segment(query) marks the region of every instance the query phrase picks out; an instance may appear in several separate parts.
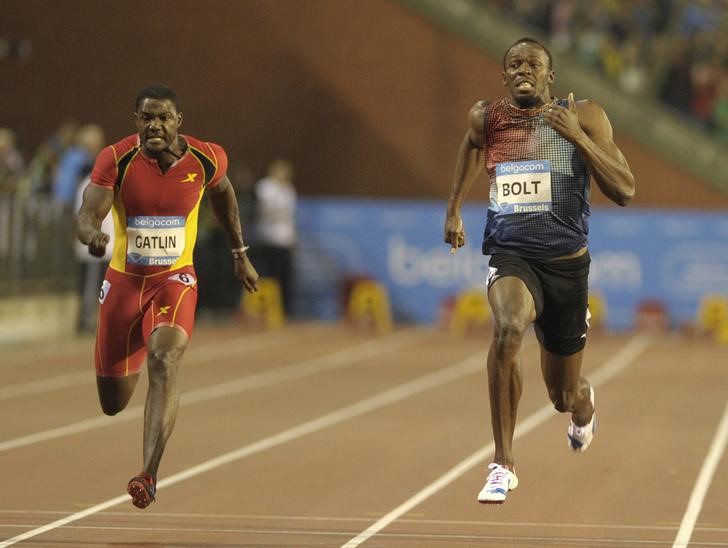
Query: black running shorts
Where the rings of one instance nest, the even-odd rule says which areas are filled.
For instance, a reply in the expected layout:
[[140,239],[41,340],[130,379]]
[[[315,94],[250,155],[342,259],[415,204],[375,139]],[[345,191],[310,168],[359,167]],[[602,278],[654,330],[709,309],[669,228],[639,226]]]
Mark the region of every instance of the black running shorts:
[[488,279],[488,290],[496,279],[508,276],[515,276],[523,281],[532,295],[535,303],[536,315],[534,326],[537,338],[547,351],[557,355],[567,356],[581,351],[585,347],[588,315],[588,280],[590,257],[587,251],[584,255],[572,259],[558,260],[534,260],[507,254],[493,254],[489,260],[490,272]]

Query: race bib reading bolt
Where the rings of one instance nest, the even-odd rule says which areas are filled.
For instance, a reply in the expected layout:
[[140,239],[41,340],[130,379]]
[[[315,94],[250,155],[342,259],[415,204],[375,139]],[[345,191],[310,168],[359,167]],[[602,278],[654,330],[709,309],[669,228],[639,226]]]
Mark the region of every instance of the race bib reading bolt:
[[533,161],[507,162],[497,163],[496,170],[497,202],[500,209],[500,213],[505,214],[551,211],[552,207],[551,178],[550,160],[535,160]]

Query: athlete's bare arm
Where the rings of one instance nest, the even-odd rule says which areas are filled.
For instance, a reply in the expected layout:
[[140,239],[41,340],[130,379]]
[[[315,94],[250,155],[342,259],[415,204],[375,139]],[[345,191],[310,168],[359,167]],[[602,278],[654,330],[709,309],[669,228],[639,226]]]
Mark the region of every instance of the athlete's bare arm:
[[465,233],[460,213],[463,202],[473,182],[482,169],[481,154],[484,138],[484,115],[485,101],[479,101],[471,109],[468,116],[469,127],[460,146],[457,157],[454,178],[448,205],[444,230],[445,242],[451,244],[453,250],[465,245]]
[[113,204],[114,190],[92,184],[88,184],[83,193],[82,203],[77,216],[77,236],[82,243],[88,246],[90,254],[97,257],[103,257],[111,236],[101,231],[102,222],[109,212]]
[[[245,247],[239,215],[239,210],[234,190],[229,178],[225,175],[218,185],[209,189],[209,201],[217,218],[227,235],[232,249],[241,249]],[[234,265],[236,277],[243,282],[244,287],[251,293],[257,291],[258,274],[245,253],[234,253]]]
[[581,153],[588,165],[595,181],[601,190],[607,197],[620,206],[626,206],[635,194],[635,179],[623,154],[614,142],[612,127],[602,107],[593,101],[585,100],[575,103],[572,92],[568,98],[568,107],[554,106],[545,114],[545,118],[552,128],[565,138],[574,143]]

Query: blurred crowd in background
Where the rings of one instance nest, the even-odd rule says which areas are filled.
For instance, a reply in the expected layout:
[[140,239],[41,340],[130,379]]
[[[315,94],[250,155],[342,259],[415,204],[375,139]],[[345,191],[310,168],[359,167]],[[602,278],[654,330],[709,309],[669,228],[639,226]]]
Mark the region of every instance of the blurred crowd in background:
[[723,142],[728,143],[728,2],[724,0],[477,0],[483,5],[496,9],[504,17],[534,29],[540,36],[545,36],[553,53],[569,52],[585,66],[602,74],[625,92],[634,96],[658,99],[685,117],[686,121],[710,133]]

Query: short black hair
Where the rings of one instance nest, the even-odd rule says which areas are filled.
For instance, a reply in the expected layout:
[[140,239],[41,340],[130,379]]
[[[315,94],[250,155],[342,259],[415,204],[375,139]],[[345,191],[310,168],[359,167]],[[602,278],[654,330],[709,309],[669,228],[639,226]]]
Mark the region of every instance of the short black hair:
[[514,42],[505,52],[503,58],[503,64],[504,70],[506,65],[506,58],[509,52],[517,45],[523,43],[527,43],[532,44],[541,48],[546,54],[548,58],[549,66],[549,70],[553,70],[553,62],[552,55],[550,51],[544,44],[537,40],[533,38],[529,37],[522,37]]
[[137,96],[135,106],[135,113],[139,109],[141,102],[145,99],[171,100],[177,112],[180,112],[179,102],[175,91],[165,84],[157,83],[146,86]]

